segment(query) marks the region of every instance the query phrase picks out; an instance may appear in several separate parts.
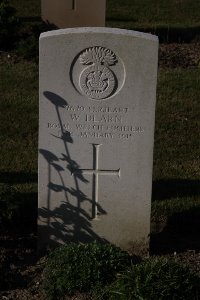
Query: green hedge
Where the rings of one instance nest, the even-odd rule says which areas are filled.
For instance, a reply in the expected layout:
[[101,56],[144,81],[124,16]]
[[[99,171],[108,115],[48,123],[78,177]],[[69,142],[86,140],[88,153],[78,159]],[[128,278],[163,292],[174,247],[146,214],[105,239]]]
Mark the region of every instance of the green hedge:
[[94,297],[94,299],[103,300],[167,300],[195,300],[200,299],[200,278],[196,275],[192,273],[188,267],[176,262],[175,260],[169,260],[166,258],[153,258],[147,260],[140,264],[133,266],[120,275],[115,282],[103,290]]
[[77,291],[92,291],[97,285],[99,286],[107,284],[113,281],[117,272],[124,270],[131,262],[131,258],[128,253],[121,250],[121,249],[109,244],[99,244],[95,242],[84,245],[71,243],[60,247],[51,253],[46,267],[44,271],[43,289],[44,289],[48,298],[53,300],[60,299],[65,295],[70,295]]

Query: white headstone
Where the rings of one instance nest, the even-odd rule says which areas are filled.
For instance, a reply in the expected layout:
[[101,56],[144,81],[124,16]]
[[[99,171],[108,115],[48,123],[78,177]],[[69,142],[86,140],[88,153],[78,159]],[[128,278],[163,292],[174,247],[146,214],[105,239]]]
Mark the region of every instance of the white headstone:
[[40,38],[40,109],[39,134],[39,249],[43,248],[50,244],[64,243],[69,241],[88,242],[92,240],[104,240],[115,244],[133,253],[144,254],[148,252],[150,225],[153,150],[157,71],[158,41],[156,36],[132,31],[106,28],[80,28],[53,31],[42,34]]
[[41,8],[42,18],[45,23],[52,26],[59,28],[81,27],[90,26],[105,26],[106,0],[47,0],[41,0]]

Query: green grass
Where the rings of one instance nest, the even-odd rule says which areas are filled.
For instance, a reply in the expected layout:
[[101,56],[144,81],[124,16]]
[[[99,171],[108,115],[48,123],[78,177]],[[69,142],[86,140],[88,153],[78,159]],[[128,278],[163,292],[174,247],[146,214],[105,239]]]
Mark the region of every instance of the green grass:
[[[113,26],[117,26],[124,28],[140,27],[171,26],[200,26],[200,2],[197,0],[167,0],[169,1],[161,0],[107,0],[107,11],[106,16],[108,21],[108,25]],[[11,0],[11,4],[17,9],[19,16],[26,17],[33,17],[40,16],[40,11],[41,1],[37,0]]]
[[186,266],[177,262],[173,259],[169,259],[162,257],[153,257],[148,259],[137,265],[133,265],[122,273],[117,275],[117,279],[109,286],[104,287],[100,293],[98,293],[94,299],[99,300],[125,300],[129,299],[146,300],[144,299],[153,300],[181,299],[188,300],[198,300],[200,292],[199,283],[200,285],[200,279]]
[[188,69],[183,71],[181,70],[170,70],[160,71],[159,75],[156,119],[155,142],[154,178],[161,178],[198,179],[200,176],[200,167],[199,169],[200,160],[199,147],[200,145],[198,136],[200,131],[200,69]]
[[[193,40],[200,40],[200,2],[197,0],[168,0],[170,1],[159,0],[107,0],[106,17],[106,26],[111,27],[122,28],[147,32],[158,35],[161,42],[189,42]],[[10,0],[10,2],[17,10],[17,14],[23,22],[30,24],[40,24],[41,10],[41,2],[38,0]]]
[[154,157],[154,169],[153,176],[154,182],[152,212],[152,220],[156,221],[164,219],[171,216],[176,213],[181,213],[196,208],[200,209],[200,156],[199,152],[200,148],[199,136],[200,128],[200,69],[188,69],[184,70],[180,69],[178,70],[160,70],[159,75],[157,97]]
[[159,26],[164,25],[189,26],[200,26],[200,2],[196,0],[167,0],[169,1],[161,0],[117,0],[107,0],[107,15],[108,19],[115,21],[125,21],[129,22],[129,26],[134,24],[136,26]]
[[[132,257],[126,252],[111,244],[103,244],[95,242],[83,245],[83,244],[68,243],[51,252],[47,264],[43,273],[43,288],[48,299],[51,300],[61,299],[65,296],[74,294],[77,291],[81,292],[82,291],[88,292],[113,281],[117,273],[125,270],[133,261]],[[75,264],[77,268],[74,268]]]
[[39,0],[27,0],[29,1],[23,0],[10,0],[10,4],[15,7],[17,11],[17,15],[21,17],[40,17],[41,13],[41,1]]
[[20,191],[32,190],[36,191],[37,187],[35,183],[30,186],[29,181],[29,177],[33,173],[37,172],[37,147],[38,125],[38,67],[34,63],[24,62],[15,63],[9,62],[1,64],[0,71],[0,75],[1,79],[0,84],[0,96],[1,100],[0,105],[0,117],[1,121],[0,130],[0,159],[0,174],[10,173],[10,178],[6,180],[12,183],[12,176],[13,178],[13,182],[18,182],[22,181],[22,174],[29,174],[26,179],[23,179],[24,184],[20,184],[19,187]]

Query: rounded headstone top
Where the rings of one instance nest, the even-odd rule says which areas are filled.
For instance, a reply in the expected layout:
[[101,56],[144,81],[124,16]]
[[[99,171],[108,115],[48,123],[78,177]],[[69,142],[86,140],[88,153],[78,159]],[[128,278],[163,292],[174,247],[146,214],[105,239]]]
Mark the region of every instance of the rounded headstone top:
[[141,38],[158,42],[158,38],[156,35],[152,35],[152,34],[129,30],[116,28],[98,27],[81,27],[79,28],[71,28],[56,30],[45,32],[40,35],[40,39],[55,36],[71,34],[96,34],[100,33],[109,34],[123,35],[130,36],[138,38]]

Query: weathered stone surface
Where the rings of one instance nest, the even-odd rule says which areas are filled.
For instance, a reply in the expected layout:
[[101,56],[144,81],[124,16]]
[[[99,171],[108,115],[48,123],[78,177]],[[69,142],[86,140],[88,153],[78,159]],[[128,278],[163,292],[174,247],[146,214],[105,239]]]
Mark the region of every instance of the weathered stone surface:
[[51,26],[59,28],[81,27],[90,26],[105,26],[105,18],[106,4],[106,0],[55,0],[41,0],[41,6],[42,18],[46,24],[48,24]]
[[81,28],[61,30],[43,33],[40,38],[40,106],[39,141],[39,247],[43,248],[50,244],[55,244],[69,241],[88,242],[92,240],[106,240],[134,253],[144,254],[148,252],[148,247],[150,228],[150,218],[154,129],[157,71],[158,41],[156,36],[125,30],[104,28]]

